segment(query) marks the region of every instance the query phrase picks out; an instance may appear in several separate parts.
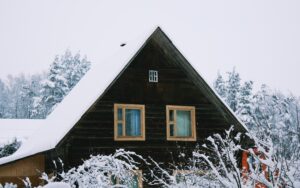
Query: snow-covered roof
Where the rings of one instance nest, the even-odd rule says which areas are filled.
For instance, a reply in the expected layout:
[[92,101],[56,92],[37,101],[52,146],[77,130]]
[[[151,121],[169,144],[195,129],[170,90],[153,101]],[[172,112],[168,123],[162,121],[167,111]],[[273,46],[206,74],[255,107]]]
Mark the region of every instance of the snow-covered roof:
[[45,151],[53,149],[68,132],[77,122],[81,117],[92,105],[112,82],[115,78],[126,66],[142,46],[149,36],[153,33],[156,28],[153,28],[133,41],[127,42],[125,46],[118,46],[115,53],[110,54],[105,61],[97,63],[93,63],[92,67],[73,89],[47,118],[44,122],[44,128],[39,130],[25,142],[21,146],[14,154],[0,159],[0,165]]
[[9,142],[16,138],[17,139],[23,141],[27,140],[27,139],[35,133],[38,129],[42,128],[45,121],[46,120],[41,120],[23,119],[0,119],[0,146]]
[[[116,53],[112,53],[105,60],[93,65],[91,69],[86,74],[65,98],[47,118],[43,123],[44,127],[38,130],[25,142],[22,145],[15,153],[7,157],[0,158],[0,165],[29,156],[49,150],[54,149],[56,146],[80,119],[84,114],[105,91],[115,79],[127,66],[146,42],[151,35],[158,28],[156,27],[150,30],[139,37],[136,40],[127,42],[126,45],[121,45],[117,47]],[[243,127],[247,130],[245,126]]]

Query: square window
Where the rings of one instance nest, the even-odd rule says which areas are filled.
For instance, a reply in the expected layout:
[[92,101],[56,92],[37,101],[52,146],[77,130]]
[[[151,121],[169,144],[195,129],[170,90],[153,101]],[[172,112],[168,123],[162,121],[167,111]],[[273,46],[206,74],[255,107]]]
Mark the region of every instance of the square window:
[[115,134],[114,138],[116,141],[120,141],[141,140],[141,141],[145,140],[145,110],[144,105],[122,104],[115,104],[114,107],[114,125],[115,123],[114,130],[115,128],[114,133]]
[[196,136],[195,115],[195,107],[191,106],[177,106],[167,105],[166,110],[167,118],[166,116],[167,123],[166,121],[167,131],[167,140],[174,141],[196,141]]
[[149,82],[158,82],[158,71],[154,70],[149,70]]

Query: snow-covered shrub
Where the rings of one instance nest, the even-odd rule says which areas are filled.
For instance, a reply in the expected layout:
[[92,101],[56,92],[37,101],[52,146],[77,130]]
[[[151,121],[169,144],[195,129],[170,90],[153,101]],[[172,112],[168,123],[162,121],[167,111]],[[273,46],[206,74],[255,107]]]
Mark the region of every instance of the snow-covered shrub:
[[42,187],[39,188],[71,188],[71,187],[68,183],[60,182],[51,182],[53,183],[48,183],[48,184]]
[[267,187],[271,187],[278,188],[287,186],[290,187],[294,187],[299,180],[299,164],[294,164],[299,162],[298,160],[294,160],[288,159],[279,155],[276,152],[273,146],[272,139],[266,136],[264,139],[259,139],[254,136],[249,134],[249,137],[254,141],[256,148],[248,150],[250,155],[251,155],[252,161],[248,160],[249,170],[248,174],[249,180],[252,180],[253,184],[259,182],[267,186]]
[[21,145],[21,141],[19,141],[15,138],[13,141],[0,147],[0,158],[3,157],[4,157],[8,156],[12,154],[16,151],[18,150]]
[[[290,161],[280,160],[276,155],[274,151],[271,139],[267,137],[263,140],[249,134],[248,136],[253,142],[254,147],[245,149],[240,144],[242,138],[245,138],[239,133],[235,133],[232,127],[223,134],[215,134],[207,138],[206,143],[201,146],[203,147],[196,148],[191,159],[186,159],[190,161],[184,168],[177,166],[172,170],[162,168],[158,163],[152,160],[154,167],[151,172],[153,179],[150,184],[165,187],[216,187],[239,188],[250,188],[261,185],[271,188],[277,188],[285,186],[294,187],[297,183],[296,174],[299,174],[299,169],[294,167],[298,165],[290,164]],[[241,162],[238,158],[242,152],[247,152],[248,156],[247,158],[248,168],[246,169],[242,168]]]
[[[196,158],[203,159],[211,169],[210,173],[218,180],[221,185],[228,188],[253,187],[261,185],[271,188],[277,188],[287,186],[294,187],[295,177],[297,171],[294,167],[298,165],[291,165],[291,161],[284,158],[281,158],[276,155],[271,138],[267,136],[259,139],[254,135],[248,134],[246,135],[253,141],[253,147],[249,148],[242,148],[240,144],[241,140],[241,134],[237,133],[234,133],[232,126],[228,131],[225,131],[225,135],[215,134],[212,136],[207,138],[208,143],[202,146],[207,150],[200,149],[192,154]],[[237,154],[245,151],[248,155],[247,160],[247,168],[242,167],[237,158]]]
[[242,187],[243,182],[241,175],[241,168],[239,165],[237,158],[238,154],[241,150],[241,146],[239,145],[241,134],[239,133],[233,137],[233,126],[229,130],[225,131],[225,136],[222,137],[220,134],[215,134],[211,136],[206,139],[207,143],[203,145],[200,149],[193,152],[193,156],[195,157],[196,161],[204,161],[210,168],[209,172],[219,181],[219,183],[225,187],[236,188]]
[[118,186],[126,187],[135,183],[135,179],[136,174],[135,173],[139,170],[138,165],[141,163],[136,161],[146,162],[145,161],[142,156],[138,155],[134,152],[126,151],[123,149],[118,149],[114,154],[108,155],[101,155],[91,156],[90,159],[84,161],[83,164],[66,172],[62,172],[53,177],[49,177],[44,173],[42,177],[45,181],[51,183],[57,181],[68,183],[72,187],[91,188],[107,187],[116,186],[113,184],[117,183],[119,184]]
[[[200,147],[195,148],[193,155],[191,159],[186,159],[190,161],[184,168],[180,168],[177,166],[171,172],[167,170],[162,168],[154,161],[153,162],[155,165],[156,170],[152,172],[152,176],[154,177],[154,181],[150,182],[154,185],[159,185],[165,187],[221,187],[234,188],[243,187],[243,183],[241,173],[241,168],[237,160],[238,152],[241,151],[241,146],[239,145],[240,133],[233,137],[233,128],[228,129],[230,130],[225,131],[225,136],[222,137],[220,134],[215,134],[211,136],[206,139],[206,144],[204,144]],[[157,175],[157,171],[161,172]]]
[[4,186],[0,183],[0,188],[17,188],[17,185],[12,183],[5,183]]
[[173,166],[176,168],[170,169],[165,169],[161,167],[158,163],[151,159],[152,162],[154,167],[151,171],[152,181],[149,182],[150,185],[161,187],[170,188],[183,188],[187,187],[191,188],[202,187],[221,187],[220,183],[207,171],[202,170],[206,168],[205,167],[201,165],[204,163],[199,164],[197,161],[192,160],[190,161],[190,165],[185,166],[185,168],[180,168],[177,166]]

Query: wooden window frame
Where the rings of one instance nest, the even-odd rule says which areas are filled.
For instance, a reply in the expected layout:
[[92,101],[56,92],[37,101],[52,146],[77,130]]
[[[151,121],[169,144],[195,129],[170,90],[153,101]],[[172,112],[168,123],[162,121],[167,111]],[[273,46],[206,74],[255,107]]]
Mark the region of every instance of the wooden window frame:
[[[166,122],[167,140],[170,141],[195,141],[197,140],[196,133],[196,116],[195,107],[193,106],[181,106],[171,105],[167,105],[166,108]],[[191,113],[191,127],[192,135],[189,137],[170,136],[170,124],[173,124],[174,126],[174,130],[175,134],[173,135],[176,135],[176,112],[177,110],[190,111]],[[169,112],[170,110],[174,110],[174,117],[173,121],[170,121]]]
[[138,186],[139,188],[143,188],[143,177],[142,170],[134,170],[134,174],[138,176]]
[[[114,104],[114,140],[117,141],[145,141],[145,105],[135,104]],[[137,109],[141,111],[141,136],[126,136],[125,133],[125,113],[125,109]],[[122,131],[122,136],[118,136],[118,123],[122,123],[122,127],[123,133]],[[118,120],[118,109],[121,108],[122,110],[122,120]]]

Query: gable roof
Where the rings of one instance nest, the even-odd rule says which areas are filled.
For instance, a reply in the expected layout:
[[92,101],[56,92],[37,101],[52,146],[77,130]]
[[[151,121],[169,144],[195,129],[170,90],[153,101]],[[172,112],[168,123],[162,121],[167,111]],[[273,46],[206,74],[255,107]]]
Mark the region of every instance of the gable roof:
[[92,67],[73,89],[47,118],[44,122],[44,127],[31,136],[20,148],[17,152],[10,156],[6,157],[0,159],[0,165],[16,160],[49,150],[54,149],[57,145],[79,120],[90,107],[97,101],[122,73],[146,44],[150,39],[157,38],[161,46],[174,52],[174,56],[179,61],[184,61],[184,68],[189,71],[196,85],[204,90],[206,94],[212,98],[212,102],[224,113],[229,114],[234,120],[238,130],[243,131],[247,131],[247,128],[238,119],[230,109],[204,80],[173,44],[172,42],[159,27],[157,27],[142,35],[134,41],[128,42],[124,47],[123,45],[119,46],[117,52],[105,60],[97,64],[93,64]]

